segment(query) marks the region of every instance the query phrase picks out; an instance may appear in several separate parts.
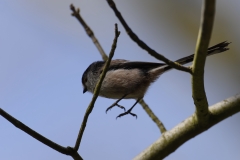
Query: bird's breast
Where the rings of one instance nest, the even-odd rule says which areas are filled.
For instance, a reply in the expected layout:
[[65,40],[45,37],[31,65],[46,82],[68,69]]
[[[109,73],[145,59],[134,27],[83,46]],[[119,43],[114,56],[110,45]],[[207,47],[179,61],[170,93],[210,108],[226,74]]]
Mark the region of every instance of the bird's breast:
[[135,98],[139,98],[143,97],[149,85],[144,80],[144,76],[140,73],[138,69],[129,69],[131,70],[123,69],[117,69],[119,70],[114,70],[108,71],[106,75],[102,84],[100,92],[100,96],[108,98],[117,99],[121,98],[125,95],[127,95],[125,99]]

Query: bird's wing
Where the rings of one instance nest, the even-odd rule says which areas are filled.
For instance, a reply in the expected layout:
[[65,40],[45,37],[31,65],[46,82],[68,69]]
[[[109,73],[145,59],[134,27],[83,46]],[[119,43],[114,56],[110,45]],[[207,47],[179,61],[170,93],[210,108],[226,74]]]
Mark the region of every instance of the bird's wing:
[[147,62],[131,61],[122,61],[122,63],[117,63],[113,62],[115,61],[114,59],[112,64],[111,62],[111,67],[110,65],[109,70],[124,69],[141,69],[147,71],[151,70],[152,69],[166,65],[167,64],[161,63],[157,63]]

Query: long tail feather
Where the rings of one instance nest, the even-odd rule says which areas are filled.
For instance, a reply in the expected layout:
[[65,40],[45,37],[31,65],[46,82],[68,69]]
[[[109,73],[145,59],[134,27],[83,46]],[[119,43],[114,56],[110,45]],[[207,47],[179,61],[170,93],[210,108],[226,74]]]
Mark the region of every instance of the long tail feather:
[[[226,51],[229,50],[228,46],[231,42],[230,42],[225,41],[208,48],[207,55],[208,56],[215,54],[221,53]],[[191,55],[177,60],[174,62],[177,62],[183,65],[184,64],[188,63],[193,61],[194,57],[194,54]],[[172,67],[171,66],[168,66],[164,67],[165,72],[166,71],[170,69],[172,69]]]

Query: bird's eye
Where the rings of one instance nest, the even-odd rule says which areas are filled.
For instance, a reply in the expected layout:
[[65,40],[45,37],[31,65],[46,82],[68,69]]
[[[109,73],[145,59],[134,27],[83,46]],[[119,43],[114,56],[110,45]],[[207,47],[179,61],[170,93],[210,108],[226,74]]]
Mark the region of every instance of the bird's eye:
[[85,78],[84,80],[85,84],[87,82],[87,78]]

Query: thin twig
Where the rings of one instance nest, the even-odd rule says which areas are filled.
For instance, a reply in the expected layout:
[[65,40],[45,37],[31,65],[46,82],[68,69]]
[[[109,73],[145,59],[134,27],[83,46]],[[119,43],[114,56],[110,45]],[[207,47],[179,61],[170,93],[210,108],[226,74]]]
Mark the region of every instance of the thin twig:
[[204,87],[204,70],[205,62],[207,54],[208,46],[210,41],[212,29],[213,28],[215,9],[215,0],[204,0],[203,6],[202,8],[201,25],[199,31],[196,47],[194,59],[192,67],[192,95],[196,108],[196,112],[198,120],[200,120],[202,125],[206,125],[206,123],[208,123],[209,116],[208,103]]
[[108,68],[110,64],[111,60],[113,56],[117,45],[117,41],[120,34],[120,30],[119,32],[118,29],[117,24],[115,24],[115,37],[113,41],[112,47],[110,52],[109,57],[106,62],[99,80],[95,88],[93,96],[91,101],[88,107],[84,116],[83,123],[82,121],[81,127],[79,131],[79,132],[75,145],[74,149],[76,152],[79,148],[84,131],[87,123],[88,118],[94,107],[94,104],[98,96],[100,91],[101,85],[106,74]]
[[113,10],[116,16],[119,20],[132,40],[138,44],[142,49],[146,50],[149,54],[157,59],[162,61],[169,65],[170,66],[176,69],[190,73],[191,73],[191,69],[180,64],[176,62],[174,62],[168,59],[162,55],[158,53],[147,45],[147,44],[140,39],[139,38],[131,29],[126,22],[119,11],[118,10],[113,0],[107,0],[107,1],[109,5]]
[[83,160],[79,154],[70,147],[64,147],[48,139],[30,128],[12,116],[6,112],[2,109],[0,107],[0,115],[10,122],[11,123],[16,127],[23,131],[37,140],[51,148],[63,154],[72,156],[75,160]]
[[167,131],[164,125],[153,112],[145,102],[143,99],[138,102],[142,105],[143,108],[149,116],[156,124],[160,130],[160,131],[162,134]]
[[70,8],[72,11],[72,16],[76,17],[81,24],[85,30],[88,36],[90,37],[97,48],[101,55],[103,60],[106,61],[108,58],[106,54],[98,41],[90,27],[87,25],[83,19],[80,14],[80,10],[78,7],[77,10],[75,8],[73,4],[72,5],[71,3]]

